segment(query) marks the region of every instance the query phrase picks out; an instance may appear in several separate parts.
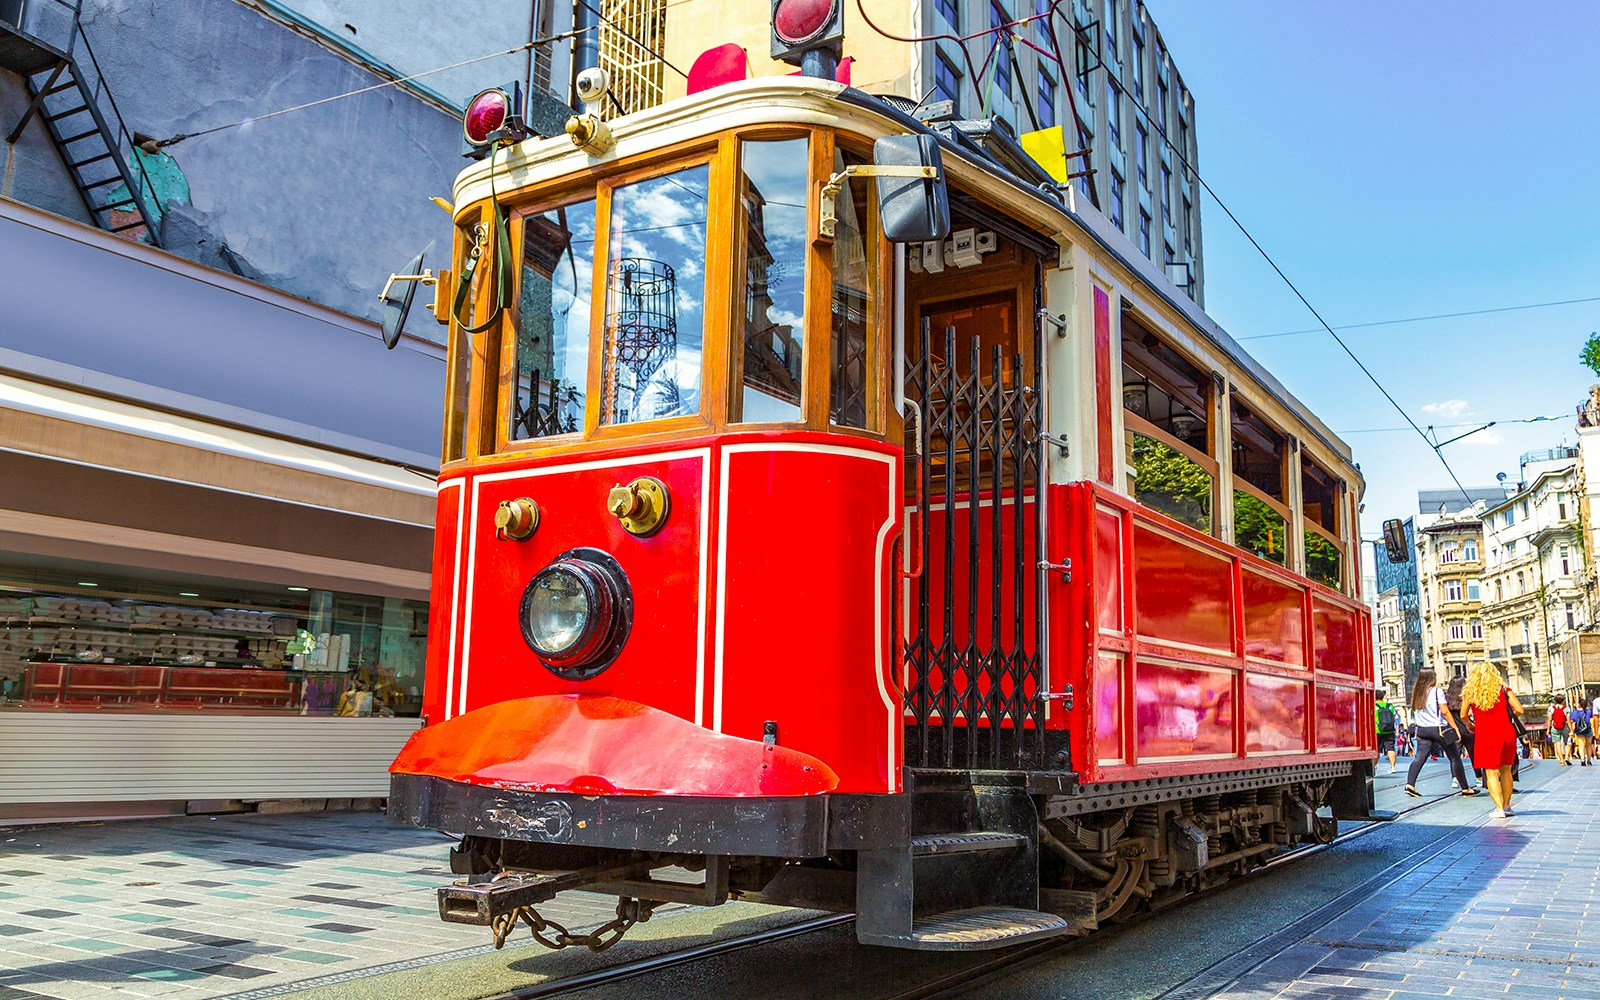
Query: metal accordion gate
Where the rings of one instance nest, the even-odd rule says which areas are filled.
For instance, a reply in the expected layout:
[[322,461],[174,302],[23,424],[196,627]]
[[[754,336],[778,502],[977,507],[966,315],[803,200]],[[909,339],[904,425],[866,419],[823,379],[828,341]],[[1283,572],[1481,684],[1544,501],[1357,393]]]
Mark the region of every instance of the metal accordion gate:
[[1041,502],[1042,367],[1038,348],[1005,356],[997,345],[985,354],[976,335],[959,358],[956,329],[947,327],[938,346],[926,319],[922,321],[918,355],[907,360],[906,394],[921,410],[920,419],[907,423],[908,480],[915,475],[915,496],[908,498],[907,542],[921,571],[907,577],[908,605],[904,650],[908,668],[906,762],[909,767],[976,770],[1034,770],[1044,768],[1043,650],[1037,504]]

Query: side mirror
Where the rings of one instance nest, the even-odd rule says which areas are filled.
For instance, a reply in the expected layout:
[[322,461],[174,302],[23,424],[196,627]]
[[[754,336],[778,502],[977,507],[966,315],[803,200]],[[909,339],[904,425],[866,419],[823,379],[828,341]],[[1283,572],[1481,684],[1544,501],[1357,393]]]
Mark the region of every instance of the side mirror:
[[[411,260],[407,266],[405,273],[391,274],[379,297],[384,304],[382,323],[382,338],[386,348],[392,350],[396,347],[413,301],[418,284],[436,284],[437,278],[429,271],[420,270],[427,250],[423,250]],[[394,292],[395,284],[403,284],[403,290]]]
[[949,233],[951,224],[947,189],[942,170],[942,157],[936,137],[926,134],[885,136],[874,142],[873,157],[874,165],[879,168],[918,168],[904,173],[875,172],[881,227],[885,238],[894,243],[916,243],[943,239]]
[[1403,563],[1411,561],[1411,553],[1406,541],[1403,521],[1399,519],[1388,519],[1383,522],[1383,538],[1388,559],[1392,563]]

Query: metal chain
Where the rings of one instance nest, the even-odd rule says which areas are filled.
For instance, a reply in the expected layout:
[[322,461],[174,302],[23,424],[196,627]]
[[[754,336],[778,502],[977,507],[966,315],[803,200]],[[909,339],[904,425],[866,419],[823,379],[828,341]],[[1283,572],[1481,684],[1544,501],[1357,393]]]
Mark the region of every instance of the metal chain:
[[533,907],[521,907],[493,918],[491,924],[495,949],[501,949],[519,921],[527,923],[535,940],[546,947],[555,950],[581,945],[595,952],[604,951],[621,939],[635,924],[648,921],[653,912],[654,902],[624,896],[619,898],[615,918],[588,933],[573,933],[560,923],[543,917]]

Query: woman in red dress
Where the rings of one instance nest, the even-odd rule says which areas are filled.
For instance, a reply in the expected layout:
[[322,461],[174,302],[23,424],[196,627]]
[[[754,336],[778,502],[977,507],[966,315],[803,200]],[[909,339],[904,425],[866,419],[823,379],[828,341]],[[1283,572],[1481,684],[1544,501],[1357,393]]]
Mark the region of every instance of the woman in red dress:
[[1511,817],[1512,772],[1518,750],[1516,734],[1508,711],[1514,711],[1520,716],[1522,707],[1516,696],[1505,687],[1498,670],[1487,662],[1479,662],[1472,670],[1462,693],[1463,707],[1472,714],[1475,733],[1473,756],[1474,767],[1484,770],[1489,794],[1496,807],[1493,814],[1497,818]]

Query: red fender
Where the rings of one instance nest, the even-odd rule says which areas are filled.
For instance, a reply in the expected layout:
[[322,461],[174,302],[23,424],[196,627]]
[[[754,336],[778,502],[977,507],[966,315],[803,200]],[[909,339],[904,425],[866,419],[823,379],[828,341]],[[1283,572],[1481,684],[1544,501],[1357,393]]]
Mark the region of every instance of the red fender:
[[712,732],[662,710],[611,696],[549,695],[494,703],[414,733],[391,767],[390,772],[432,776],[469,784],[521,790],[596,795],[698,795],[728,797],[817,795],[836,789],[839,777],[824,762],[795,750]]

